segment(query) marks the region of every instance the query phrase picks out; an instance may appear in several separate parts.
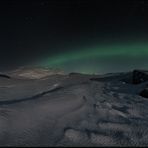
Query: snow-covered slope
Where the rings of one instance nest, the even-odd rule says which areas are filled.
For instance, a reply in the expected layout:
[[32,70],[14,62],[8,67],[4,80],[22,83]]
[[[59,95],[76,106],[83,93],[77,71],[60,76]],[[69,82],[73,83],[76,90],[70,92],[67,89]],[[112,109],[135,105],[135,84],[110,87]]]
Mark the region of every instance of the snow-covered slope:
[[57,74],[64,75],[64,71],[57,69],[52,69],[40,67],[22,67],[18,69],[13,71],[9,72],[9,75],[13,76],[12,77],[24,79],[39,79],[53,75]]
[[148,139],[148,99],[141,96],[139,94],[146,86],[147,88],[148,81],[146,80],[138,84],[132,84],[132,72],[127,73],[121,73],[101,75],[86,75],[73,73],[69,75],[54,75],[46,77],[46,79],[22,79],[11,76],[11,78],[4,77],[0,77],[0,146],[148,146]]

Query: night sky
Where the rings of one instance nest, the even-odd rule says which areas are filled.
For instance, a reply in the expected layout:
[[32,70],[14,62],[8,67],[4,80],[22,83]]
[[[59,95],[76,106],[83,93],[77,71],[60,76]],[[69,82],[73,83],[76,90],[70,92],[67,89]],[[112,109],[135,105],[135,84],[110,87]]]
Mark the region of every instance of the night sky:
[[39,66],[43,66],[62,69],[69,72],[98,73],[125,71],[132,70],[137,68],[144,69],[148,69],[148,4],[148,0],[27,0],[1,0],[0,3],[0,71],[6,70],[15,69],[21,66],[28,66],[32,65]]

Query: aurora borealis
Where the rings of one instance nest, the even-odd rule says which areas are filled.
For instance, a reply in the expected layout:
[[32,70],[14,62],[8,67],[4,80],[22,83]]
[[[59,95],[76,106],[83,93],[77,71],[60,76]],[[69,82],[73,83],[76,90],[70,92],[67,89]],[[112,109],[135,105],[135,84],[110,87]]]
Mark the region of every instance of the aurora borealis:
[[138,68],[147,68],[148,64],[147,55],[148,57],[148,44],[146,43],[117,43],[119,44],[109,45],[103,45],[91,47],[86,47],[86,48],[75,51],[66,52],[61,54],[61,53],[45,60],[41,61],[40,65],[43,66],[55,68],[61,68],[68,72],[72,72],[93,73],[104,73],[109,72],[128,71]]
[[127,71],[135,69],[147,69],[148,63],[147,57],[148,55],[148,9],[147,10],[148,2],[145,0],[105,0],[101,1],[97,0],[25,0],[4,0],[0,2],[0,14],[1,18],[0,29],[0,71],[10,70],[18,68],[22,66],[40,66],[58,69],[61,69],[67,72],[98,73],[104,73],[122,71]]

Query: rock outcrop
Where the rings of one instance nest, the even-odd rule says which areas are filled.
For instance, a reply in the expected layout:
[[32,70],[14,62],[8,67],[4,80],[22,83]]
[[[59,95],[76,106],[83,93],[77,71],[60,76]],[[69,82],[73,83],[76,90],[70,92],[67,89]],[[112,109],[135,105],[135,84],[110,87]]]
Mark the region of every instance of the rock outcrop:
[[134,70],[133,73],[133,84],[138,84],[148,81],[148,71],[140,70]]
[[145,88],[140,94],[140,96],[147,98],[148,98],[148,88]]
[[5,78],[10,79],[11,77],[5,74],[0,73],[0,77],[1,77]]

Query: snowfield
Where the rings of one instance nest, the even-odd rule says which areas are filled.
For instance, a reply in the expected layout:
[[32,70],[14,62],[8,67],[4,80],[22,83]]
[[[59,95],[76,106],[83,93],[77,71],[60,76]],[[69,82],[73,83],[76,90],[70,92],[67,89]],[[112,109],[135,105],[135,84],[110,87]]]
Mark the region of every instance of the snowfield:
[[[137,84],[132,83],[133,72],[109,74],[103,75],[87,75],[75,73],[67,74],[55,74],[47,76],[47,71],[45,77],[42,77],[35,79],[29,79],[27,72],[27,77],[23,78],[12,75],[9,72],[9,77],[0,74],[0,146],[53,146],[129,146],[148,146],[148,99],[139,95],[141,91],[145,89],[148,85],[147,79],[142,80],[140,74],[140,79]],[[31,78],[32,78],[32,74],[36,74],[31,72]]]

